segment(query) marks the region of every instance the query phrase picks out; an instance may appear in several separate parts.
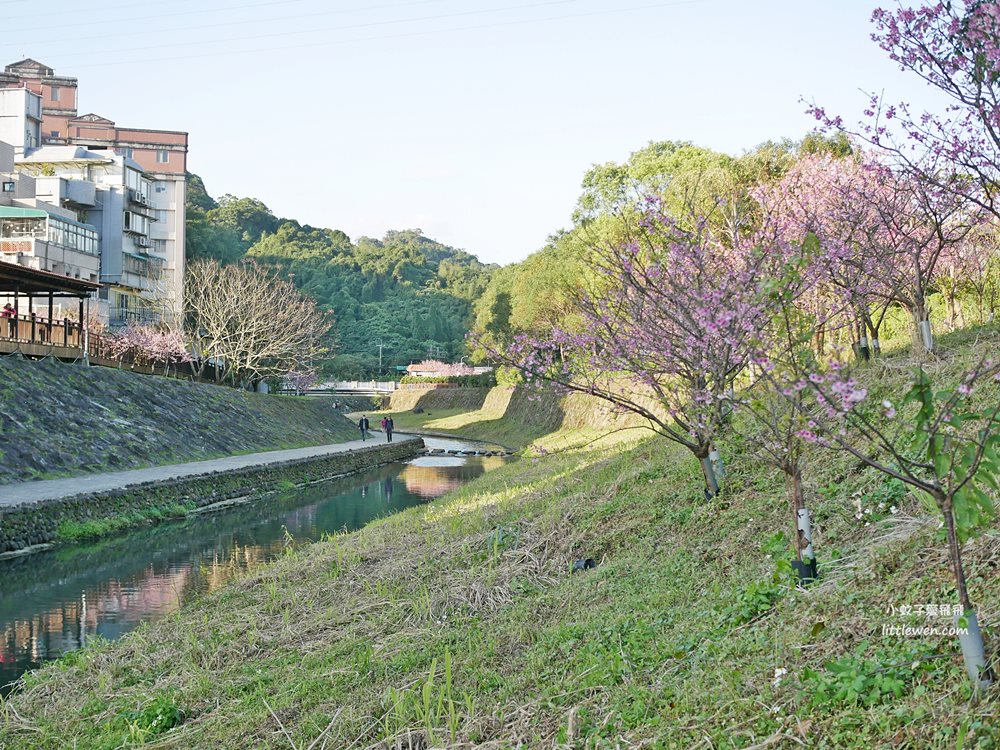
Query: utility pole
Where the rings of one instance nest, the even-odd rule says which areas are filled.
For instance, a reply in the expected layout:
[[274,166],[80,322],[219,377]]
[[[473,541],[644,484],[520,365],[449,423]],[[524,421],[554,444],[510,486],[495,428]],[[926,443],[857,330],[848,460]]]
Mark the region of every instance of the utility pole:
[[377,344],[379,352],[379,376],[381,376],[383,371],[382,367],[383,361],[383,351],[384,345],[382,339],[379,339]]

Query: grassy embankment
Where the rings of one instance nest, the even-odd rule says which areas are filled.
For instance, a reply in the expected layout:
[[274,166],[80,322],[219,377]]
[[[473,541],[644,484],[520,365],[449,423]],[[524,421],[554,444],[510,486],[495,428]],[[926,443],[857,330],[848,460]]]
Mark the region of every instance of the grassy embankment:
[[200,384],[97,367],[90,368],[51,361],[33,362],[3,356],[0,361],[0,484],[22,481],[137,468],[255,452],[354,440],[355,430],[347,420],[334,413],[328,401],[248,393],[226,387]]
[[[891,607],[956,600],[937,522],[898,487],[838,456],[814,455],[806,479],[823,579],[803,592],[775,574],[777,559],[788,555],[780,533],[791,525],[781,479],[754,459],[747,439],[724,440],[731,478],[724,499],[705,503],[696,461],[659,440],[645,440],[571,450],[502,467],[436,502],[299,550],[177,613],[113,644],[101,644],[30,675],[0,712],[0,745],[9,748],[234,748],[512,747],[841,748],[997,748],[1000,744],[997,689],[972,701],[956,643],[947,636],[906,639],[881,635],[882,625],[923,625],[923,615],[891,614]],[[1000,536],[995,529],[966,548],[969,578],[995,659],[1000,605]],[[956,373],[971,357],[1000,342],[994,331],[942,337],[942,358],[929,366],[942,376]],[[907,379],[907,358],[895,355],[869,368],[874,393]],[[597,558],[596,569],[570,574],[573,559]]]
[[494,442],[527,453],[549,452],[587,445],[595,447],[648,436],[648,431],[638,426],[640,421],[628,415],[618,414],[601,402],[575,394],[559,399],[545,398],[520,390],[499,387],[495,388],[446,388],[422,390],[401,390],[393,394],[387,413],[392,414],[397,430]]

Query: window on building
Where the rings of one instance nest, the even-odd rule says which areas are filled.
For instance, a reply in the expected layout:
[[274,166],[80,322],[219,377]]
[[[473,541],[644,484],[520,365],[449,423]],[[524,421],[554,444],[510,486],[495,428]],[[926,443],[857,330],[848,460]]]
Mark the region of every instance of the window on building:
[[50,90],[51,92],[51,101],[60,101],[60,87],[56,86],[52,86]]
[[49,218],[47,239],[52,243],[81,252],[94,255],[98,253],[98,238],[95,230],[78,224],[67,222],[55,217]]
[[132,147],[120,147],[115,149],[117,154],[130,159],[134,156]]
[[166,192],[167,188],[164,184],[160,183],[156,183],[155,188],[156,193],[161,193]]
[[7,193],[13,193],[15,190],[15,182],[11,181],[4,181],[2,184],[2,192]]
[[139,213],[135,213],[127,210],[124,214],[124,229],[137,234],[148,235],[149,231],[149,222],[148,218]]
[[50,137],[55,138],[59,138],[60,134],[58,130],[52,130],[54,131],[50,131]]
[[165,164],[169,162],[169,151],[164,149],[158,149],[157,152],[157,162],[160,163]]

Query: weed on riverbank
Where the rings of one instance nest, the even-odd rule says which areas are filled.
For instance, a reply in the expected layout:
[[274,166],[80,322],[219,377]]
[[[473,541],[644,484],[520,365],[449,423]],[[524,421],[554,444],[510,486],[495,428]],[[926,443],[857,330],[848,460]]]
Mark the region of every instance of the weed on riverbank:
[[[729,459],[728,488],[716,502],[703,499],[698,465],[689,455],[656,440],[570,450],[501,467],[440,500],[304,548],[115,643],[101,645],[32,674],[0,710],[0,744],[10,748],[213,748],[640,747],[685,748],[1000,748],[997,690],[974,699],[952,635],[889,636],[886,626],[941,625],[926,614],[956,600],[937,521],[901,489],[837,454],[814,454],[806,477],[822,579],[804,590],[793,585],[787,570],[790,518],[781,477],[755,460],[746,439],[733,438],[723,446]],[[1000,606],[1000,537],[995,528],[966,547],[969,579],[994,660],[998,635],[993,629]],[[948,338],[936,372],[947,376],[997,338]],[[871,380],[885,388],[908,377],[905,360],[890,360],[872,365]],[[153,705],[171,709],[164,724],[150,722]],[[130,716],[157,733],[130,736]],[[588,558],[597,566],[573,573],[574,561]]]

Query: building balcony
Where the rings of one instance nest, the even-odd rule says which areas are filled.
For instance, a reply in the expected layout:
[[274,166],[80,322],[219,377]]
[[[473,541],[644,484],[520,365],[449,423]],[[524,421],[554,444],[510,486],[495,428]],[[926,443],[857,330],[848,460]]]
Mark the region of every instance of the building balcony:
[[48,203],[59,206],[77,209],[93,208],[96,204],[96,186],[94,182],[56,177],[38,177],[36,181],[36,193],[38,197]]
[[162,316],[155,311],[147,308],[119,308],[113,307],[109,309],[109,325],[113,327],[122,327],[131,324],[141,325],[158,323],[162,321]]
[[162,272],[163,266],[163,260],[154,256],[139,255],[133,254],[123,254],[123,270],[127,272],[145,275],[155,278]]
[[103,279],[108,283],[119,284],[142,293],[155,294],[163,272],[163,260],[157,257],[124,252],[122,256],[122,272],[120,277]]
[[132,188],[127,188],[127,196],[129,203],[135,206],[152,210],[148,208],[150,201],[149,196],[144,194],[139,191]]

